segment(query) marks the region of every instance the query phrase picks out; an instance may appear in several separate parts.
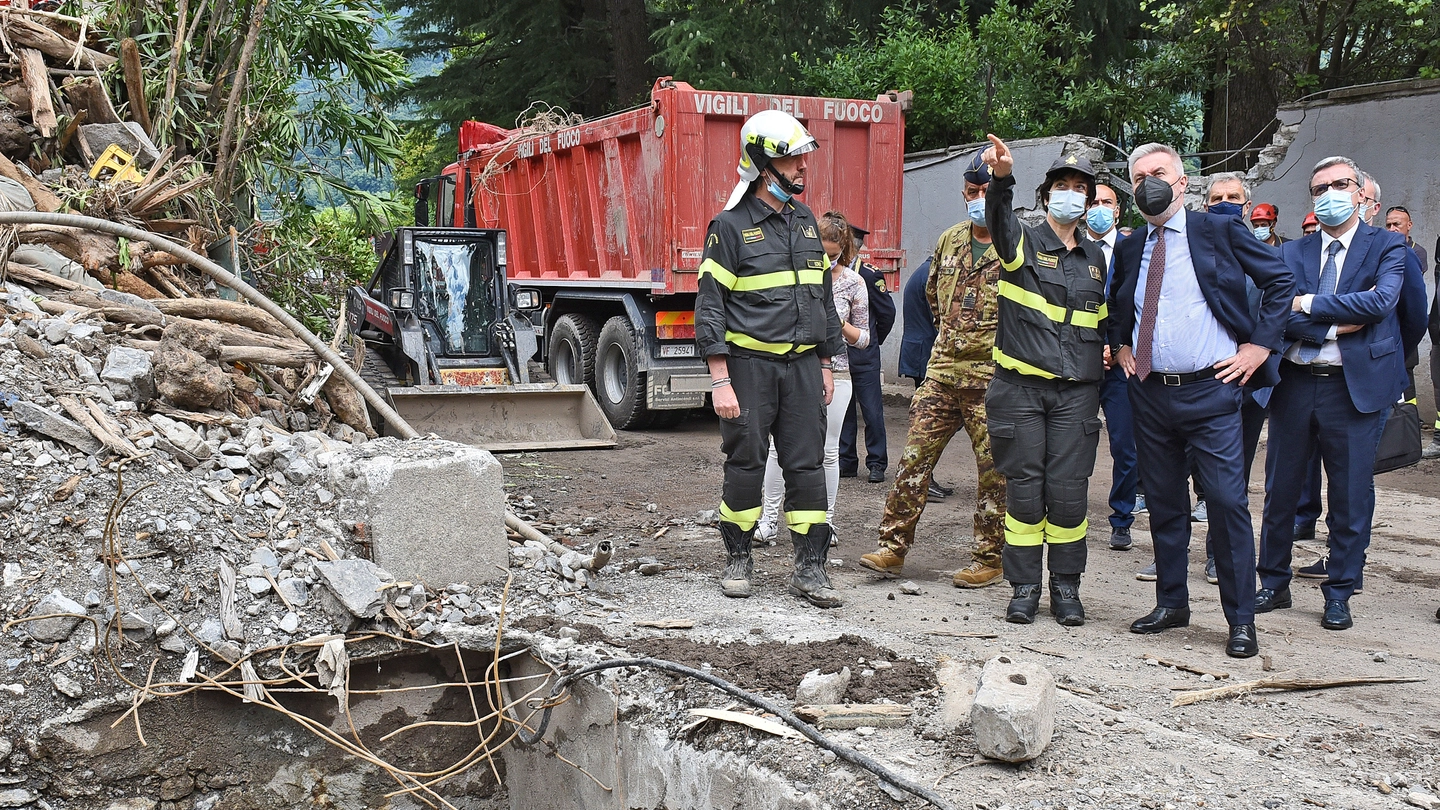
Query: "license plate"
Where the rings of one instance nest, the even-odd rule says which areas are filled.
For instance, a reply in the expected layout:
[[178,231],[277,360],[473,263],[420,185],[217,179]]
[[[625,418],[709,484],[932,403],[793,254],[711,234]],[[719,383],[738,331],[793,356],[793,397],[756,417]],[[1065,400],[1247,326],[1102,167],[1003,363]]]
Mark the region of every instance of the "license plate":
[[662,344],[660,347],[660,356],[669,358],[680,357],[695,357],[695,346],[692,344]]
[[507,370],[502,368],[491,368],[487,369],[442,369],[440,373],[441,383],[447,385],[470,386],[504,386],[510,383]]

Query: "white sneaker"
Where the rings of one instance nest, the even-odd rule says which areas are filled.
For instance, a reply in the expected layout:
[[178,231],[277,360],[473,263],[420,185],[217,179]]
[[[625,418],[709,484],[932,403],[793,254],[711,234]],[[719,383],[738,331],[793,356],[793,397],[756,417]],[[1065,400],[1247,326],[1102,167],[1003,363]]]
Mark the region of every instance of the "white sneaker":
[[757,544],[771,546],[776,544],[778,532],[778,526],[774,523],[767,523],[763,521],[757,524],[752,539],[752,544]]

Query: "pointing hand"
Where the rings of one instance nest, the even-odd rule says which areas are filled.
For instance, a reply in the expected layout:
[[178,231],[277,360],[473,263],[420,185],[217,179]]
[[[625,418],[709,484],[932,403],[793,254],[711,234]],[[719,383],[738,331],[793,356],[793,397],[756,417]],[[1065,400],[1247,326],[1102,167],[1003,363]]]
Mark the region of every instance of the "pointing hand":
[[1000,138],[993,134],[986,135],[992,145],[985,150],[981,157],[982,161],[989,167],[992,175],[999,177],[1009,176],[1012,172],[1014,163],[1013,156],[1009,148]]

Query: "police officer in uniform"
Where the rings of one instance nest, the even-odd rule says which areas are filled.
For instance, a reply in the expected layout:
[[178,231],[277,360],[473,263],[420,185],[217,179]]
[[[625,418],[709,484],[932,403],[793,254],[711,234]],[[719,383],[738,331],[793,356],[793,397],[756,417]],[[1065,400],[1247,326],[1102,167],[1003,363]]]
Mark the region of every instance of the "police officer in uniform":
[[827,493],[822,465],[826,407],[833,393],[832,357],[845,350],[832,293],[831,273],[812,210],[794,198],[804,190],[806,154],[817,149],[816,141],[794,117],[775,109],[753,115],[742,127],[738,182],[723,211],[710,222],[699,277],[695,316],[696,342],[711,374],[714,409],[721,419],[722,450],[726,456],[720,526],[728,557],[720,588],[727,597],[748,597],[751,592],[751,540],[761,512],[764,471],[772,435],[785,482],[784,514],[795,548],[795,570],[788,590],[820,608],[842,604],[824,572],[831,531],[826,521]]
[[942,234],[930,263],[932,269],[925,287],[928,312],[939,313],[938,332],[922,382],[912,400],[906,446],[880,522],[878,550],[861,556],[861,566],[888,574],[900,574],[925,503],[935,464],[958,429],[964,428],[970,439],[979,471],[974,525],[975,548],[972,563],[951,578],[955,587],[982,587],[1000,580],[1003,542],[1005,482],[992,461],[983,396],[995,370],[992,358],[998,305],[997,285],[1002,267],[986,226],[985,194],[991,177],[978,152],[963,175],[968,218]]
[[1013,156],[1004,142],[992,134],[983,158],[993,176],[986,200],[986,219],[1002,267],[998,283],[999,315],[993,355],[997,368],[984,400],[995,467],[1006,477],[1007,493],[1003,570],[1014,591],[1005,618],[1013,623],[1031,623],[1038,608],[1044,547],[1049,545],[1050,611],[1061,625],[1074,626],[1085,622],[1078,586],[1086,564],[1087,490],[1099,442],[1099,384],[1104,372],[1105,276],[1103,252],[1076,227],[1095,195],[1095,173],[1088,160],[1074,155],[1062,157],[1053,164],[1038,190],[1046,220],[1034,226],[1022,224],[1013,213]]

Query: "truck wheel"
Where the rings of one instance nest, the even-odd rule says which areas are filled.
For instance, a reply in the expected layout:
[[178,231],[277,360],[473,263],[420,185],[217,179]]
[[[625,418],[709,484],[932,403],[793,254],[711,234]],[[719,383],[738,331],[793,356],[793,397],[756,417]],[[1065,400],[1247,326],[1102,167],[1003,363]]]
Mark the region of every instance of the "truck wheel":
[[615,429],[632,430],[642,429],[649,424],[652,413],[645,405],[646,396],[644,376],[638,369],[636,360],[640,349],[635,331],[626,316],[614,316],[606,322],[600,334],[595,366],[596,383],[595,388],[601,408]]
[[562,384],[583,384],[594,388],[597,324],[592,318],[578,314],[566,314],[557,319],[550,333],[547,348],[548,372],[555,381]]

